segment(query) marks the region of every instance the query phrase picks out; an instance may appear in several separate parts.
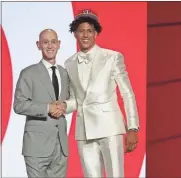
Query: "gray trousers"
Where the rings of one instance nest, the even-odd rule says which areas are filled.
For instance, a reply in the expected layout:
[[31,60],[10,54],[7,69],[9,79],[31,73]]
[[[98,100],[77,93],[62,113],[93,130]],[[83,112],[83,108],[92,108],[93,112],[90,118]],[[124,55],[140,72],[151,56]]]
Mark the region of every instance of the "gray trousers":
[[28,157],[26,156],[24,157],[26,166],[27,173],[29,178],[35,178],[39,177],[48,178],[54,178],[52,177],[58,178],[62,178],[66,177],[67,163],[67,159],[62,152],[60,145],[59,137],[57,135],[57,139],[55,148],[51,156],[47,157],[42,157],[44,158],[38,157]]

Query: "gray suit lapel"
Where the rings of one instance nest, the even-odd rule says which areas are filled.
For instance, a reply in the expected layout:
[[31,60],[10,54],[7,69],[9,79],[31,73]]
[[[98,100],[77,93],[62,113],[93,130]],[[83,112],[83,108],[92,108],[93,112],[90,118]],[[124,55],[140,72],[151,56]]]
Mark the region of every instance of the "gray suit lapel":
[[67,92],[65,88],[65,82],[66,84],[65,79],[64,72],[60,66],[58,66],[59,74],[60,72],[61,84],[61,90],[59,98],[59,100],[63,100],[67,99],[65,98],[66,94],[65,92]]
[[54,102],[56,100],[55,95],[54,89],[51,81],[50,77],[46,68],[42,62],[41,61],[38,65],[38,70],[39,72],[37,78],[38,78],[39,76],[40,80],[51,97]]
[[83,88],[82,83],[79,77],[78,68],[77,55],[75,55],[72,60],[67,69],[67,70],[69,74],[69,76],[73,82],[78,91],[82,94],[80,96],[82,101],[83,100],[84,100],[86,93],[86,92]]

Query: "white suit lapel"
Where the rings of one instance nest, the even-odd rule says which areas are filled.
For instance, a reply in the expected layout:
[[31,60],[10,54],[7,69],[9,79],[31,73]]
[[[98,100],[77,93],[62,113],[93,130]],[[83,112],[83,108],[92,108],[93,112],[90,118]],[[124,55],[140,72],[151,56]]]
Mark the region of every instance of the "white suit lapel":
[[97,79],[99,76],[99,75],[104,67],[106,62],[105,58],[105,54],[102,52],[101,48],[97,46],[96,54],[92,65],[90,76],[87,89],[86,96],[87,98],[89,94],[92,90],[92,89],[96,83]]
[[71,71],[70,69],[68,72],[71,76],[73,82],[74,80],[76,83],[76,87],[78,87],[83,91],[81,92],[85,92],[82,86],[81,81],[79,77],[78,69],[77,54],[73,57],[73,58],[71,62],[70,67]]

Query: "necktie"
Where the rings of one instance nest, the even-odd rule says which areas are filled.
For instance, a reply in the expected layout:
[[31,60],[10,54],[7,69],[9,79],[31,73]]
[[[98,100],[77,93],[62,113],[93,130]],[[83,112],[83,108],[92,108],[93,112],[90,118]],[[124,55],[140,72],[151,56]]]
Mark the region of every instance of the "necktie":
[[52,83],[54,88],[56,99],[57,100],[58,100],[59,94],[59,88],[58,79],[55,72],[56,68],[57,67],[53,66],[51,68],[53,72],[52,73]]

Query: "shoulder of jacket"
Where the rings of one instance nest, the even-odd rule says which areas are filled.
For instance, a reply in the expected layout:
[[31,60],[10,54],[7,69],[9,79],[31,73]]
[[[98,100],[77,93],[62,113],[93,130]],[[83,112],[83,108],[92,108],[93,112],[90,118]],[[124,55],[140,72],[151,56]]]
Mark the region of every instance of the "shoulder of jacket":
[[118,57],[123,57],[123,54],[121,52],[109,49],[103,48],[101,48],[104,54],[106,54],[111,57],[111,56]]
[[70,57],[64,62],[64,66],[67,67],[68,64],[72,62],[75,57],[76,57],[77,53],[74,54]]
[[31,72],[36,69],[37,65],[38,64],[33,64],[29,66],[28,66],[21,70],[21,73],[25,74],[26,73]]
[[109,54],[107,55],[111,55],[115,56],[122,53],[119,52],[114,50],[113,50],[105,48],[101,48],[103,52]]

